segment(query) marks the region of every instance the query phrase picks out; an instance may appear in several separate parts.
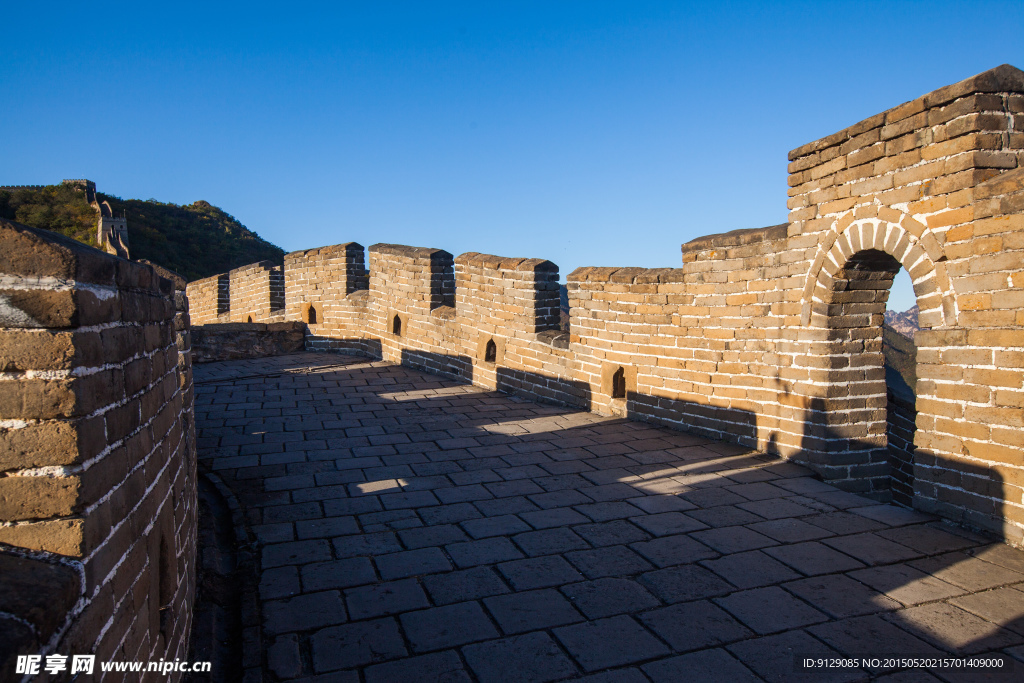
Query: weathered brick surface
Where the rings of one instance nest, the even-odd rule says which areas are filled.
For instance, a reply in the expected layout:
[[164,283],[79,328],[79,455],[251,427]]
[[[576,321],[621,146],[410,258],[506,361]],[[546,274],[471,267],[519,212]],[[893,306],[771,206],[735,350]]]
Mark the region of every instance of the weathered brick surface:
[[304,325],[297,321],[270,323],[242,323],[208,324],[198,327],[192,331],[192,355],[194,362],[199,363],[271,356],[292,353],[303,350],[305,345],[305,334]]
[[[1018,133],[1024,73],[1002,66],[889,110],[791,152],[788,224],[705,237],[683,245],[681,269],[581,268],[568,275],[569,333],[558,332],[553,310],[557,269],[547,261],[467,253],[454,259],[441,250],[381,244],[369,248],[368,289],[362,287],[361,247],[350,244],[288,255],[284,278],[290,283],[287,318],[304,321],[315,308],[318,322],[308,325],[307,348],[366,354],[525,396],[666,425],[794,459],[842,488],[887,500],[896,484],[904,502],[912,489],[914,506],[1001,534],[1013,544],[1024,542],[1024,205],[1024,137]],[[893,277],[903,267],[911,276],[920,309],[919,362],[913,455],[897,467],[890,459],[881,323]],[[79,405],[67,387],[39,385],[25,399],[74,415]]]
[[[75,586],[83,591],[74,612],[68,613],[64,599],[50,603],[58,613],[31,653],[94,653],[105,659],[154,660],[186,657],[195,582],[195,439],[188,303],[183,291],[174,292],[172,281],[160,278],[150,266],[115,258],[47,232],[0,221],[0,279],[10,295],[0,323],[0,483],[0,541],[18,552],[28,551],[77,570]],[[67,301],[67,307],[39,315],[55,301]]]

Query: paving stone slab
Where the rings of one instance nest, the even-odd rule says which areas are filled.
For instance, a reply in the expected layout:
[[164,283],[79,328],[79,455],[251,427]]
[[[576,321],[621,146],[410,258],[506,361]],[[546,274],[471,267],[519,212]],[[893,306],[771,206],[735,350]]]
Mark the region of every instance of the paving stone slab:
[[[480,484],[470,484],[468,485],[462,485],[444,489],[437,490],[435,494],[442,503],[447,505],[452,504],[475,501],[493,498],[493,494],[488,491]],[[452,473],[452,477],[469,473]]]
[[495,537],[479,540],[452,544],[444,547],[458,568],[464,568],[487,564],[491,564],[523,558],[523,553],[505,537]]
[[643,529],[654,536],[664,536],[681,534],[708,528],[708,525],[698,521],[678,511],[668,511],[630,518],[630,522]]
[[594,547],[616,545],[648,540],[652,537],[644,531],[628,521],[620,519],[601,523],[582,524],[573,527],[573,532],[580,536]]
[[540,508],[530,500],[521,496],[514,496],[505,498],[475,501],[474,504],[485,516],[495,516],[517,514],[539,510]]
[[967,555],[992,563],[1024,575],[1024,551],[999,543],[990,543],[983,546],[966,551]]
[[801,630],[793,630],[785,633],[747,640],[731,645],[726,648],[750,669],[770,683],[786,683],[793,681],[840,683],[865,680],[867,674],[862,670],[816,669],[801,669],[794,664],[796,656],[827,659],[840,658],[840,654]]
[[704,683],[743,683],[761,680],[738,660],[723,649],[709,649],[698,652],[660,660],[640,667],[654,683],[678,683],[682,681],[700,681]]
[[1002,566],[959,552],[921,559],[908,564],[935,577],[958,586],[968,591],[981,591],[1005,585],[1024,582],[1024,575]]
[[762,548],[779,544],[775,540],[746,527],[737,526],[731,527],[717,528],[694,532],[690,537],[724,554],[729,554]]
[[345,606],[338,591],[325,591],[317,593],[305,594],[284,599],[267,601],[263,605],[264,630],[271,635],[294,631],[301,631],[347,622],[347,616]]
[[849,576],[856,580],[869,586],[906,605],[914,605],[961,595],[966,592],[961,588],[946,582],[906,564],[898,564],[882,567],[876,567],[850,572]]
[[466,644],[499,637],[500,635],[478,602],[465,602],[402,614],[399,619],[414,652],[425,652],[461,646]]
[[582,617],[562,595],[553,589],[544,589],[496,596],[483,599],[484,604],[506,634],[515,634],[583,621]]
[[788,518],[749,524],[748,528],[771,538],[781,543],[797,543],[825,538],[834,535],[829,531],[796,519]]
[[705,559],[717,557],[719,553],[707,546],[685,535],[679,535],[658,538],[651,541],[630,544],[630,547],[658,567],[667,567],[690,563]]
[[532,527],[537,530],[580,524],[591,522],[588,518],[569,507],[562,507],[521,513],[519,517],[524,520]]
[[321,672],[359,667],[368,664],[407,656],[408,652],[396,621],[392,617],[348,624],[326,628],[316,632],[310,637],[313,667],[316,672]]
[[890,654],[899,654],[907,657],[928,656],[939,656],[942,651],[887,621],[880,615],[870,615],[809,626],[807,631],[839,652],[849,657],[860,657]]
[[347,590],[345,594],[350,616],[354,620],[394,614],[427,607],[429,604],[425,594],[415,579],[403,579],[403,580],[381,583]]
[[350,516],[330,517],[320,519],[299,521],[294,524],[298,538],[303,540],[356,534],[361,531],[354,517]]
[[671,603],[713,597],[726,594],[735,590],[733,586],[712,572],[700,566],[690,564],[646,573],[636,579],[664,601]]
[[702,566],[706,567],[739,588],[751,588],[778,583],[798,578],[801,576],[785,565],[773,559],[760,551],[748,551],[701,562]]
[[628,579],[614,578],[606,578],[566,585],[561,588],[562,593],[589,619],[595,619],[623,614],[640,612],[661,605],[659,601],[637,582]]
[[650,495],[626,499],[625,501],[634,506],[648,513],[652,514],[668,512],[679,512],[697,509],[694,504],[679,497],[680,496],[669,494],[663,494],[659,495]]
[[841,511],[827,512],[802,518],[802,521],[824,528],[836,534],[851,534],[862,533],[887,528],[886,524],[859,514]]
[[561,553],[572,550],[577,550],[589,548],[589,544],[569,529],[561,528],[556,528],[524,533],[513,536],[512,540],[530,556],[536,556]]
[[565,557],[588,578],[593,579],[615,576],[624,576],[633,575],[655,569],[650,563],[627,546],[622,545],[589,550],[566,552]]
[[976,546],[979,542],[926,525],[912,525],[875,532],[878,536],[918,551],[923,554],[932,555]]
[[331,559],[331,551],[329,542],[325,540],[311,540],[307,541],[297,541],[265,546],[262,551],[262,566],[266,568],[288,565],[298,565]]
[[622,668],[573,679],[579,683],[649,683],[649,679],[637,668]]
[[960,596],[948,600],[949,603],[966,610],[991,622],[1019,633],[1024,633],[1024,592],[1018,589],[1012,588],[998,588],[994,590]]
[[823,543],[868,565],[876,565],[887,564],[904,561],[920,557],[921,553],[905,546],[893,542],[873,533],[866,533],[822,539]]
[[557,555],[506,562],[499,564],[497,568],[516,590],[527,590],[552,587],[580,581],[584,578],[581,573],[562,557]]
[[470,569],[423,577],[422,582],[436,604],[447,604],[486,597],[510,592],[509,588],[491,567],[476,567]]
[[880,505],[874,504],[869,506],[848,508],[848,512],[880,522],[890,526],[901,526],[911,524],[919,524],[934,521],[936,517],[919,511],[890,505]]
[[472,519],[461,524],[462,528],[474,539],[478,539],[496,536],[510,535],[531,530],[531,526],[514,515],[503,515],[478,519]]
[[781,545],[763,549],[763,552],[804,574],[810,576],[829,573],[847,571],[865,567],[863,563],[833,549],[816,542],[808,542],[789,545]]
[[301,578],[304,591],[311,592],[329,589],[335,589],[348,588],[375,582],[377,578],[371,561],[364,557],[358,557],[301,566]]
[[448,651],[403,659],[367,667],[364,672],[365,683],[394,683],[398,681],[435,681],[447,683],[469,683],[473,680],[466,671],[457,653],[453,651]]
[[956,606],[941,601],[886,614],[886,619],[926,641],[944,650],[957,654],[976,654],[1024,643],[1024,636],[980,618]]
[[703,509],[696,509],[685,512],[687,515],[710,527],[716,528],[750,524],[764,521],[762,517],[733,505],[724,505]]
[[271,671],[280,679],[293,679],[302,674],[302,661],[299,649],[299,640],[297,634],[288,634],[275,638],[273,643],[267,650],[267,664]]
[[815,510],[784,498],[773,498],[760,500],[737,504],[738,508],[751,512],[765,519],[771,520],[798,517],[805,515],[813,514]]
[[555,636],[585,671],[591,672],[607,668],[636,663],[669,654],[669,649],[649,632],[628,616],[617,616],[604,619],[591,620],[580,624],[554,629]]
[[376,556],[373,560],[383,581],[388,581],[408,577],[448,571],[452,569],[452,565],[442,551],[435,547],[404,551],[386,555]]
[[398,532],[398,536],[406,548],[411,549],[425,548],[431,546],[441,546],[462,541],[469,541],[470,537],[458,526],[451,524],[443,524],[414,529],[409,529]]
[[548,634],[541,632],[535,632],[463,647],[462,651],[467,662],[481,683],[545,683],[570,677],[579,671]]
[[414,514],[418,514],[427,525],[449,525],[480,518],[484,516],[474,506],[467,502],[462,502],[431,507],[420,508],[416,509]]
[[693,504],[700,508],[711,508],[720,506],[733,505],[740,503],[747,502],[749,499],[724,488],[714,487],[683,493],[679,497]]
[[593,522],[602,522],[617,519],[624,519],[634,517],[644,512],[642,510],[626,502],[619,501],[615,502],[606,502],[578,505],[573,508],[579,512],[590,518]]
[[332,544],[335,556],[340,559],[358,556],[369,556],[400,551],[403,547],[394,533],[390,532],[378,532],[359,535],[339,537],[332,540]]
[[[541,509],[562,508],[566,508],[573,505],[588,504],[591,500],[574,489],[566,489],[528,496],[529,500]],[[588,518],[584,518],[580,515],[582,519],[590,520]]]
[[263,571],[260,577],[259,589],[260,599],[265,600],[292,596],[301,592],[298,567],[292,566],[283,566],[285,567],[272,568]]
[[639,617],[641,622],[671,646],[674,651],[682,653],[725,644],[753,636],[752,632],[719,607],[705,600],[678,604],[663,608],[649,611]]
[[896,601],[843,574],[826,575],[785,583],[782,587],[801,598],[819,610],[835,618],[843,618],[899,609],[903,606]]
[[822,622],[829,620],[826,615],[776,586],[771,586],[734,593],[725,597],[714,599],[715,603],[724,608],[744,624],[758,634],[765,635]]

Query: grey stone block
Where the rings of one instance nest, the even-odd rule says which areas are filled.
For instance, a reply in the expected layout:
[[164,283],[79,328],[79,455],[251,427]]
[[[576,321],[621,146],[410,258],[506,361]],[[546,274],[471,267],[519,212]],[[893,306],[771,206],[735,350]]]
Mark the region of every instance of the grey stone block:
[[461,646],[470,643],[499,637],[499,633],[477,602],[465,602],[403,614],[400,618],[403,628],[414,652],[425,652]]
[[396,614],[426,607],[429,603],[422,589],[414,579],[413,578],[350,589],[346,592],[346,600],[352,619],[364,619],[377,616]]
[[484,599],[485,605],[506,634],[522,633],[582,621],[582,617],[565,598],[552,588],[490,597]]
[[593,620],[581,624],[554,629],[554,634],[581,666],[588,672],[630,664],[669,654],[669,649],[649,632],[627,616],[618,616],[605,619]]

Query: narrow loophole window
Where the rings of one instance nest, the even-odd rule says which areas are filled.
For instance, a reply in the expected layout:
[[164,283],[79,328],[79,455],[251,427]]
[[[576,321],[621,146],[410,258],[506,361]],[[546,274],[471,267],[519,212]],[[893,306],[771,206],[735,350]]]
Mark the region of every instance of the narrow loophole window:
[[612,380],[612,398],[626,398],[626,385],[624,369],[625,368],[619,367],[614,374]]
[[496,362],[497,349],[493,338],[487,342],[485,350],[485,361],[492,363]]
[[251,315],[247,317],[247,321],[248,323],[252,323],[253,321],[252,317]]
[[396,336],[402,336],[402,323],[400,317],[396,314],[393,319],[392,326],[392,333]]
[[311,324],[318,324],[318,316],[316,308],[311,306],[309,310],[309,318],[308,322]]

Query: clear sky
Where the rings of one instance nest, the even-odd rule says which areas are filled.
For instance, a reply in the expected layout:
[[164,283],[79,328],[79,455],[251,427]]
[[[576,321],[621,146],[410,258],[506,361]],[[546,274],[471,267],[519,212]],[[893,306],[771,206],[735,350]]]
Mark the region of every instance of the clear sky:
[[[347,241],[396,243],[550,259],[566,274],[580,265],[680,266],[679,244],[705,234],[785,222],[787,151],[919,95],[1006,62],[1024,67],[1024,2],[1010,2],[606,2],[420,2],[243,3],[8,3],[4,8],[0,76],[6,98],[0,110],[0,184],[48,184],[84,176],[112,195],[185,204],[203,198],[288,251]],[[905,285],[890,304],[898,311],[913,304]]]

